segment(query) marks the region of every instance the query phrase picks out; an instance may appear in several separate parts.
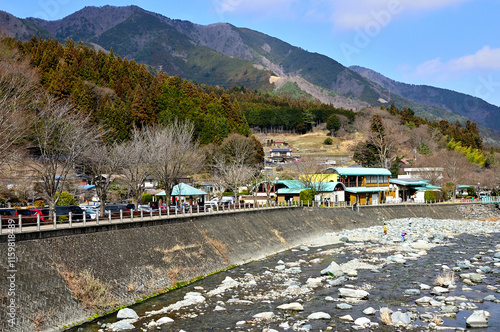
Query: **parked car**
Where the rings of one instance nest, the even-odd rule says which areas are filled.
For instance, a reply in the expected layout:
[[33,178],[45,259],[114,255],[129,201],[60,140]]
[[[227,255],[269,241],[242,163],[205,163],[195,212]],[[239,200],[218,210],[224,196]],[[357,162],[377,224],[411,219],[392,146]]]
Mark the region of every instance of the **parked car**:
[[146,205],[142,205],[138,207],[138,211],[143,211],[149,213],[152,211],[152,212],[156,212],[159,210],[155,209],[152,209],[150,206]]
[[49,209],[45,208],[32,208],[27,210],[30,212],[30,215],[35,217],[39,215],[40,215],[40,220],[43,221],[44,221],[49,218]]
[[7,208],[4,208],[0,209],[0,216],[17,216],[16,209]]
[[117,203],[115,204],[106,204],[105,207],[105,214],[107,214],[112,213],[110,214],[120,213],[120,210],[124,211],[122,212],[124,213],[128,211],[129,211],[128,204]]
[[84,208],[82,210],[91,217],[89,218],[92,219],[97,219],[97,215],[100,215],[100,211],[99,210]]
[[31,216],[31,212],[27,209],[16,209],[16,215],[18,216],[20,215],[28,217]]
[[56,215],[61,221],[63,216],[64,216],[69,218],[69,214],[71,211],[72,215],[72,221],[83,221],[83,215],[85,214],[86,218],[90,219],[90,215],[86,213],[78,206],[74,205],[69,205],[71,206],[56,206],[55,209]]

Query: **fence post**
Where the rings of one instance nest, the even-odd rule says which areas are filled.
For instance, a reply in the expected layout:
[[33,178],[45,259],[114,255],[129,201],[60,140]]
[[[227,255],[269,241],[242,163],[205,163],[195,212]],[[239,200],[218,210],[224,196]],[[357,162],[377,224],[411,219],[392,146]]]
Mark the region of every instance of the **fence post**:
[[120,209],[120,222],[123,223],[123,211],[124,210]]
[[131,209],[130,212],[130,217],[132,223],[133,221],[133,217],[134,209]]
[[159,205],[159,215],[160,219],[162,215],[161,210],[162,212],[162,205]]
[[54,229],[57,229],[57,225],[56,227],[57,221],[57,216],[55,211],[53,214],[53,223]]
[[18,216],[19,222],[19,231],[21,234],[22,230],[22,215],[20,215]]
[[83,225],[85,228],[86,224],[86,213],[84,210],[83,217]]
[[2,234],[3,222],[3,218],[0,214],[0,234]]
[[150,218],[152,221],[153,217],[153,212],[151,207],[150,209]]
[[197,205],[197,212],[199,215],[200,211],[200,207],[198,203]]
[[[37,214],[37,230],[40,231],[40,214]],[[0,234],[1,232],[1,216],[0,218]]]
[[69,227],[72,228],[72,219],[73,213],[70,211],[68,215],[69,221]]
[[108,215],[109,221],[110,225],[112,222],[112,214],[110,210],[109,213],[109,217]]
[[140,220],[142,223],[143,219],[143,211],[141,208],[140,213]]

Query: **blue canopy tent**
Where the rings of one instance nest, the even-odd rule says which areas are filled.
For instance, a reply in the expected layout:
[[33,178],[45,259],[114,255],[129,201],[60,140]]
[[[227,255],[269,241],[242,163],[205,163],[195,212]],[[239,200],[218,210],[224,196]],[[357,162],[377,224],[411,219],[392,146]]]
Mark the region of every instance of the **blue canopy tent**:
[[[187,184],[183,183],[180,183],[174,186],[172,191],[171,196],[194,196],[204,195],[208,194],[204,191],[193,187]],[[166,192],[165,191],[161,191],[161,192],[155,195],[156,196],[166,196]]]

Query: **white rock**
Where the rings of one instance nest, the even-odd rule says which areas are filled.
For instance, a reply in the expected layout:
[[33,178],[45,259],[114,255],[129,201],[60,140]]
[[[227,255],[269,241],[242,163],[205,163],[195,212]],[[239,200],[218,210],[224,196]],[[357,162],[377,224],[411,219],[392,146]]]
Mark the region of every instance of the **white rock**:
[[134,325],[128,323],[122,322],[124,321],[120,321],[115,323],[114,323],[108,328],[112,331],[117,331],[130,330],[135,329]]
[[174,320],[168,317],[163,317],[159,319],[156,322],[157,325],[159,326],[167,323],[171,323],[175,321]]
[[377,312],[376,311],[374,308],[370,307],[368,308],[367,308],[363,310],[363,314],[368,315],[373,315]]
[[391,318],[393,324],[398,325],[407,325],[411,323],[411,319],[407,313],[403,313],[398,311],[392,313]]
[[128,308],[122,308],[124,309],[120,309],[117,314],[117,319],[138,319],[139,317],[137,313],[132,309]]
[[332,261],[329,266],[321,271],[321,275],[327,275],[331,274],[337,277],[341,276],[344,274],[339,264],[338,264],[334,261]]
[[253,319],[254,318],[259,320],[268,321],[272,320],[275,316],[276,315],[272,312],[263,312],[261,313],[260,313],[253,315]]
[[340,297],[348,298],[352,298],[361,299],[368,297],[369,293],[363,290],[352,289],[348,288],[339,288]]
[[221,306],[217,305],[214,310],[215,311],[223,311],[227,309]]
[[310,288],[315,288],[320,287],[322,282],[322,278],[308,278],[306,282],[306,285]]
[[421,305],[426,304],[428,305],[433,299],[431,297],[425,296],[420,298],[414,301],[416,302],[416,303]]
[[486,311],[482,310],[477,310],[473,312],[473,314],[468,317],[466,321],[466,325],[469,327],[477,328],[478,327],[487,327],[488,325],[488,320],[490,316],[490,313]]
[[361,317],[357,319],[354,322],[354,324],[359,326],[363,326],[367,325],[371,323],[371,320],[365,317]]
[[430,290],[431,288],[431,286],[421,283],[419,286],[421,290]]
[[303,311],[304,310],[302,304],[301,304],[297,302],[293,302],[295,303],[284,304],[277,307],[278,309],[287,310]]
[[329,319],[331,319],[331,317],[328,313],[322,312],[317,312],[310,314],[307,318],[307,319],[312,320]]
[[280,324],[279,327],[284,328],[282,329],[286,330],[290,329],[290,326],[288,322],[284,322]]
[[354,321],[352,317],[353,316],[347,315],[339,317],[341,320],[352,322]]
[[433,292],[440,293],[448,293],[450,289],[442,287],[438,286],[437,286],[433,288]]

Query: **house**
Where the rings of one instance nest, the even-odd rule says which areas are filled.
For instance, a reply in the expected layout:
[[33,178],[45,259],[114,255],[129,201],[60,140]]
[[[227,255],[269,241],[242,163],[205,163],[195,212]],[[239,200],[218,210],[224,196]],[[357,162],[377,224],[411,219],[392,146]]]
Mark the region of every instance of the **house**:
[[295,200],[299,200],[300,191],[307,190],[302,181],[294,180],[277,180],[273,181],[263,181],[254,186],[253,191],[255,199],[259,202],[265,203],[269,200],[276,201],[279,193],[281,193],[281,201],[288,200],[289,202],[290,198]]
[[312,186],[317,192],[320,196],[322,202],[327,202],[333,204],[333,205],[344,204],[345,200],[345,187],[343,183],[339,182],[335,182],[312,182]]
[[292,152],[292,148],[271,148],[269,151],[269,155],[268,159],[272,161],[273,162],[285,162],[293,160]]
[[394,203],[405,202],[424,202],[425,191],[431,190],[440,191],[440,187],[431,185],[429,180],[420,179],[414,178],[402,178],[398,177],[398,179],[390,179],[390,190],[396,194],[390,197],[387,197],[386,201],[389,203],[394,202]]
[[338,182],[314,182],[309,185],[311,186],[306,186],[304,182],[299,180],[279,180],[275,181],[262,182],[254,187],[254,197],[259,202],[266,202],[268,198],[274,201],[281,202],[289,202],[293,201],[298,202],[300,201],[300,194],[302,191],[315,189],[318,195],[317,200],[326,201],[336,203],[345,202],[345,197],[344,190],[345,188],[343,184]]
[[398,176],[398,178],[403,178],[426,179],[431,179],[440,180],[443,176],[444,168],[440,167],[421,167],[417,168],[403,168],[404,173],[406,174]]
[[370,168],[355,166],[349,167],[331,167],[326,169],[337,176],[337,181],[343,184],[345,189],[345,200],[351,204],[377,204],[380,202],[385,200],[387,196],[395,197],[395,193],[389,189],[389,179],[391,172],[384,168]]

